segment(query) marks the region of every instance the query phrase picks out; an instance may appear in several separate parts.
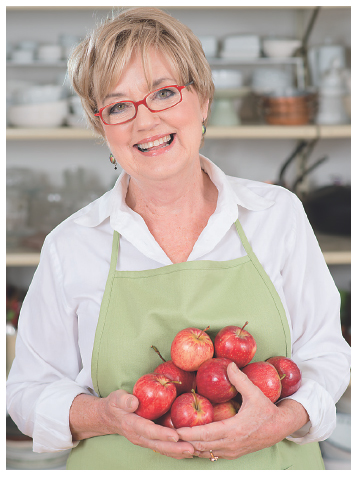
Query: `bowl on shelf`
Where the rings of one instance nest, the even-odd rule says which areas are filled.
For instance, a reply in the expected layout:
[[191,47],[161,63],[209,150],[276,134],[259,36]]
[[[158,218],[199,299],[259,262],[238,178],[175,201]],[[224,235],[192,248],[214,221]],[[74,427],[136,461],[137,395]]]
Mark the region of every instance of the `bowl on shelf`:
[[37,59],[42,62],[54,63],[61,60],[63,55],[62,45],[58,44],[43,44],[38,47],[37,52]]
[[62,96],[63,90],[62,85],[50,84],[44,85],[36,85],[29,87],[25,87],[16,91],[14,99],[16,104],[20,105],[23,104],[36,104],[41,103],[56,102],[60,100]]
[[314,91],[286,90],[286,92],[262,95],[260,96],[259,107],[261,114],[266,123],[272,125],[302,125],[309,124],[315,116],[317,107],[317,95]]
[[283,90],[292,89],[294,83],[293,74],[291,70],[283,70],[278,68],[264,67],[262,68],[255,68],[252,74],[251,84],[253,91],[259,94],[267,93],[271,93]]
[[30,128],[50,128],[59,127],[63,124],[68,112],[68,103],[65,99],[60,101],[57,101],[48,103],[36,104],[30,104],[10,106],[7,112],[10,125],[15,127]]
[[84,111],[80,97],[76,95],[73,95],[68,98],[70,109],[72,114],[74,114],[78,116],[84,116]]
[[295,53],[297,49],[301,47],[302,43],[301,41],[296,39],[282,38],[265,38],[262,42],[262,49],[265,56],[275,58],[286,58],[290,57]]
[[243,83],[243,75],[240,71],[236,70],[222,69],[212,69],[212,77],[216,90],[227,89],[237,89],[241,87]]
[[199,36],[199,39],[206,57],[208,58],[212,58],[216,57],[218,48],[218,41],[216,37],[212,35],[202,35],[204,36]]

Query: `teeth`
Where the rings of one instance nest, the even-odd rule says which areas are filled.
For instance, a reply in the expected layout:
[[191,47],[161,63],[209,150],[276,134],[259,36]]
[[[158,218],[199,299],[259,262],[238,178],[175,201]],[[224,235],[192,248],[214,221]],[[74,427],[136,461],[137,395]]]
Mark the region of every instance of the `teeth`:
[[152,142],[142,143],[137,145],[138,148],[147,150],[148,149],[159,146],[167,142],[171,139],[171,135],[166,135],[168,136],[163,137]]

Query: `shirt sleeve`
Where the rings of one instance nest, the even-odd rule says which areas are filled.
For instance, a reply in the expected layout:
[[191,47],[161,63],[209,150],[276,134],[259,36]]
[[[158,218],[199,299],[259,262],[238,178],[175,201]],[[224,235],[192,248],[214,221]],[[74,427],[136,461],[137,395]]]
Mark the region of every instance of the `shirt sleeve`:
[[22,433],[33,438],[33,451],[38,452],[54,452],[72,448],[79,443],[73,442],[69,426],[69,410],[73,400],[80,393],[90,394],[90,390],[79,386],[75,381],[82,366],[78,345],[78,329],[76,312],[68,306],[63,286],[61,263],[50,235],[46,239],[42,249],[40,262],[21,308],[16,343],[15,357],[7,382],[7,408],[10,415]]
[[309,415],[310,422],[287,439],[300,444],[324,440],[331,435],[336,425],[336,410],[335,405],[349,384],[350,378],[350,348],[342,335],[340,317],[340,295],[328,268],[314,233],[305,213],[302,203],[296,196],[292,194],[295,222],[293,233],[294,237],[292,249],[286,259],[282,272],[284,292],[291,319],[292,357],[302,372],[302,384],[299,390],[289,397],[302,404]]

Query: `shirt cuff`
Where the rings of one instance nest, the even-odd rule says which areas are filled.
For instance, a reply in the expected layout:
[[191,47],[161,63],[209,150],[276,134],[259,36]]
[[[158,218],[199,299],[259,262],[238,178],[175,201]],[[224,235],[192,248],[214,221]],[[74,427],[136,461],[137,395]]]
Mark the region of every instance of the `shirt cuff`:
[[309,416],[309,422],[293,434],[286,439],[299,444],[306,444],[312,442],[321,441],[327,439],[332,433],[336,426],[336,409],[334,401],[328,392],[318,383],[310,379],[303,379],[301,386],[294,394],[280,400],[291,399],[300,403],[305,409]]
[[47,386],[41,394],[36,405],[33,435],[33,451],[38,453],[47,452],[56,452],[70,449],[77,446],[79,442],[73,442],[69,424],[69,411],[75,397],[80,394],[91,394],[90,390],[82,387],[70,379],[64,378]]

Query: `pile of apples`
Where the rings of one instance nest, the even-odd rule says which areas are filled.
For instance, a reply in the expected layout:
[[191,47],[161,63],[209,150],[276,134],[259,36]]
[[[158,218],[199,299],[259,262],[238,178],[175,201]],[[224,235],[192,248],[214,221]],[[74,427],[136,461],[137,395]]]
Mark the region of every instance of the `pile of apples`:
[[136,413],[144,418],[153,420],[158,424],[171,428],[192,427],[226,419],[232,417],[239,411],[241,404],[241,396],[229,380],[226,367],[233,361],[264,394],[274,403],[280,398],[292,395],[301,386],[301,371],[291,359],[281,356],[272,357],[264,361],[250,363],[256,352],[257,347],[255,339],[245,328],[247,321],[243,327],[233,326],[226,326],[218,332],[213,343],[210,337],[206,332],[209,328],[202,330],[195,328],[186,328],[177,333],[171,345],[171,360],[166,362],[156,347],[151,346],[163,361],[154,371],[139,378],[133,389],[133,394],[140,400]]

